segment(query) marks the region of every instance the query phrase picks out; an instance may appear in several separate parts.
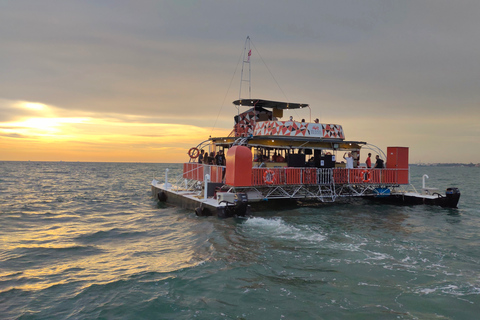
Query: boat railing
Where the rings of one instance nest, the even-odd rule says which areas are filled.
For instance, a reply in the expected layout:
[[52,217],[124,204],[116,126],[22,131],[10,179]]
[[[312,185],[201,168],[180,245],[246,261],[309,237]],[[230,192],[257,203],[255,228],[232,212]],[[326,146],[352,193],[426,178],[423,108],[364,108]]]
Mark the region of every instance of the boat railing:
[[221,183],[224,177],[225,167],[226,166],[209,165],[198,163],[184,163],[183,174],[183,178],[195,180],[203,182],[206,174],[210,174],[210,178],[209,182]]
[[365,184],[388,185],[408,184],[408,168],[402,169],[389,168],[381,169],[353,168],[355,169],[338,168],[334,169],[333,177],[336,184]]
[[375,169],[357,168],[353,169],[339,168],[294,168],[285,167],[281,168],[253,168],[252,179],[252,186],[283,185],[325,185],[334,184],[339,185],[343,184],[362,185],[391,185],[408,184],[408,169]]
[[[280,168],[252,168],[252,186],[287,185],[327,185],[331,184],[376,185],[390,185],[409,184],[408,172],[408,168],[402,169],[395,169],[391,168],[379,169],[355,168],[356,169],[336,168],[304,168],[282,167]],[[183,178],[190,179],[203,182],[206,174],[210,174],[210,182],[220,183],[224,181],[226,166],[207,165],[196,163],[184,163]]]
[[308,185],[325,185],[333,183],[333,169],[315,168],[297,168],[283,167],[281,168],[252,168],[252,186],[275,185],[301,185],[299,184]]

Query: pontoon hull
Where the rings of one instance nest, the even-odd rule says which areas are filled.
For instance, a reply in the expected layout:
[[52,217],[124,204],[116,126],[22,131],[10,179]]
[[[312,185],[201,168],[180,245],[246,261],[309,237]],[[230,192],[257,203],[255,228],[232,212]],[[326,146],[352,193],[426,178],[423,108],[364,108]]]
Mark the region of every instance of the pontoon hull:
[[425,195],[417,193],[406,193],[392,194],[385,196],[375,196],[369,198],[376,202],[387,204],[410,205],[430,205],[443,207],[448,208],[457,208],[458,203],[460,198],[460,191],[456,188],[448,188],[445,195],[436,194],[432,195]]
[[212,198],[205,199],[198,197],[196,193],[185,191],[174,191],[170,188],[166,190],[163,185],[152,182],[152,196],[159,201],[169,204],[194,211],[199,216],[216,216],[221,218],[225,218],[239,216],[244,216],[250,214],[250,208],[247,199],[240,199],[231,203],[218,203],[218,201]]

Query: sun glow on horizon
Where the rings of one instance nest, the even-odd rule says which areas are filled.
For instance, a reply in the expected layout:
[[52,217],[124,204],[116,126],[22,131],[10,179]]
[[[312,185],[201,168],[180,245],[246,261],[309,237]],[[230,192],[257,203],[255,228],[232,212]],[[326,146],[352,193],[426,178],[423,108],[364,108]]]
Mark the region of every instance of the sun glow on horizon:
[[[143,162],[183,162],[188,160],[187,152],[189,148],[198,144],[202,138],[207,138],[211,133],[211,128],[204,128],[191,125],[156,123],[151,123],[147,117],[118,117],[114,115],[100,116],[93,114],[81,114],[80,118],[76,112],[72,117],[65,116],[66,112],[41,103],[22,102],[10,103],[9,107],[18,110],[28,110],[10,121],[0,122],[0,160],[79,161],[107,161],[120,162],[124,161]],[[222,135],[228,135],[231,130],[218,128],[215,130]]]
[[7,132],[15,132],[24,135],[34,137],[53,137],[56,139],[69,134],[66,134],[65,126],[69,124],[73,124],[88,123],[90,119],[86,118],[28,118],[24,120],[16,122],[11,122],[6,124],[2,124],[3,130]]

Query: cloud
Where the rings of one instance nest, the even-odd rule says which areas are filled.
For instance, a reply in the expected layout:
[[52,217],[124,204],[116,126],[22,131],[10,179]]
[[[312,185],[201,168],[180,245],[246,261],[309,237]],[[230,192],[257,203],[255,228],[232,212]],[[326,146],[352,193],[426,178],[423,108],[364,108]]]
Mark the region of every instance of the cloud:
[[[15,133],[0,133],[0,136],[4,136],[5,137],[17,139],[17,138],[24,139],[28,137]],[[1,131],[1,127],[0,129]]]

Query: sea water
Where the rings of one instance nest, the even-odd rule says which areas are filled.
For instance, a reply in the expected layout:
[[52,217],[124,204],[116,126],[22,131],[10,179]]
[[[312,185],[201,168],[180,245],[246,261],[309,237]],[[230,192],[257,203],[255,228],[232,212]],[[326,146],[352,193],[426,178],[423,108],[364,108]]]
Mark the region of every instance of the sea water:
[[478,196],[480,168],[462,167],[411,167],[411,180],[419,190],[422,174],[428,174],[427,187],[459,187],[462,194],[458,210],[429,206],[396,206],[373,204],[365,201],[292,208],[268,208],[245,219],[219,219],[215,217],[197,217],[192,211],[161,204],[151,198],[150,183],[153,176],[163,179],[166,168],[170,168],[169,178],[182,169],[180,164],[28,162],[0,162],[0,319],[477,319],[480,311],[480,201]]

